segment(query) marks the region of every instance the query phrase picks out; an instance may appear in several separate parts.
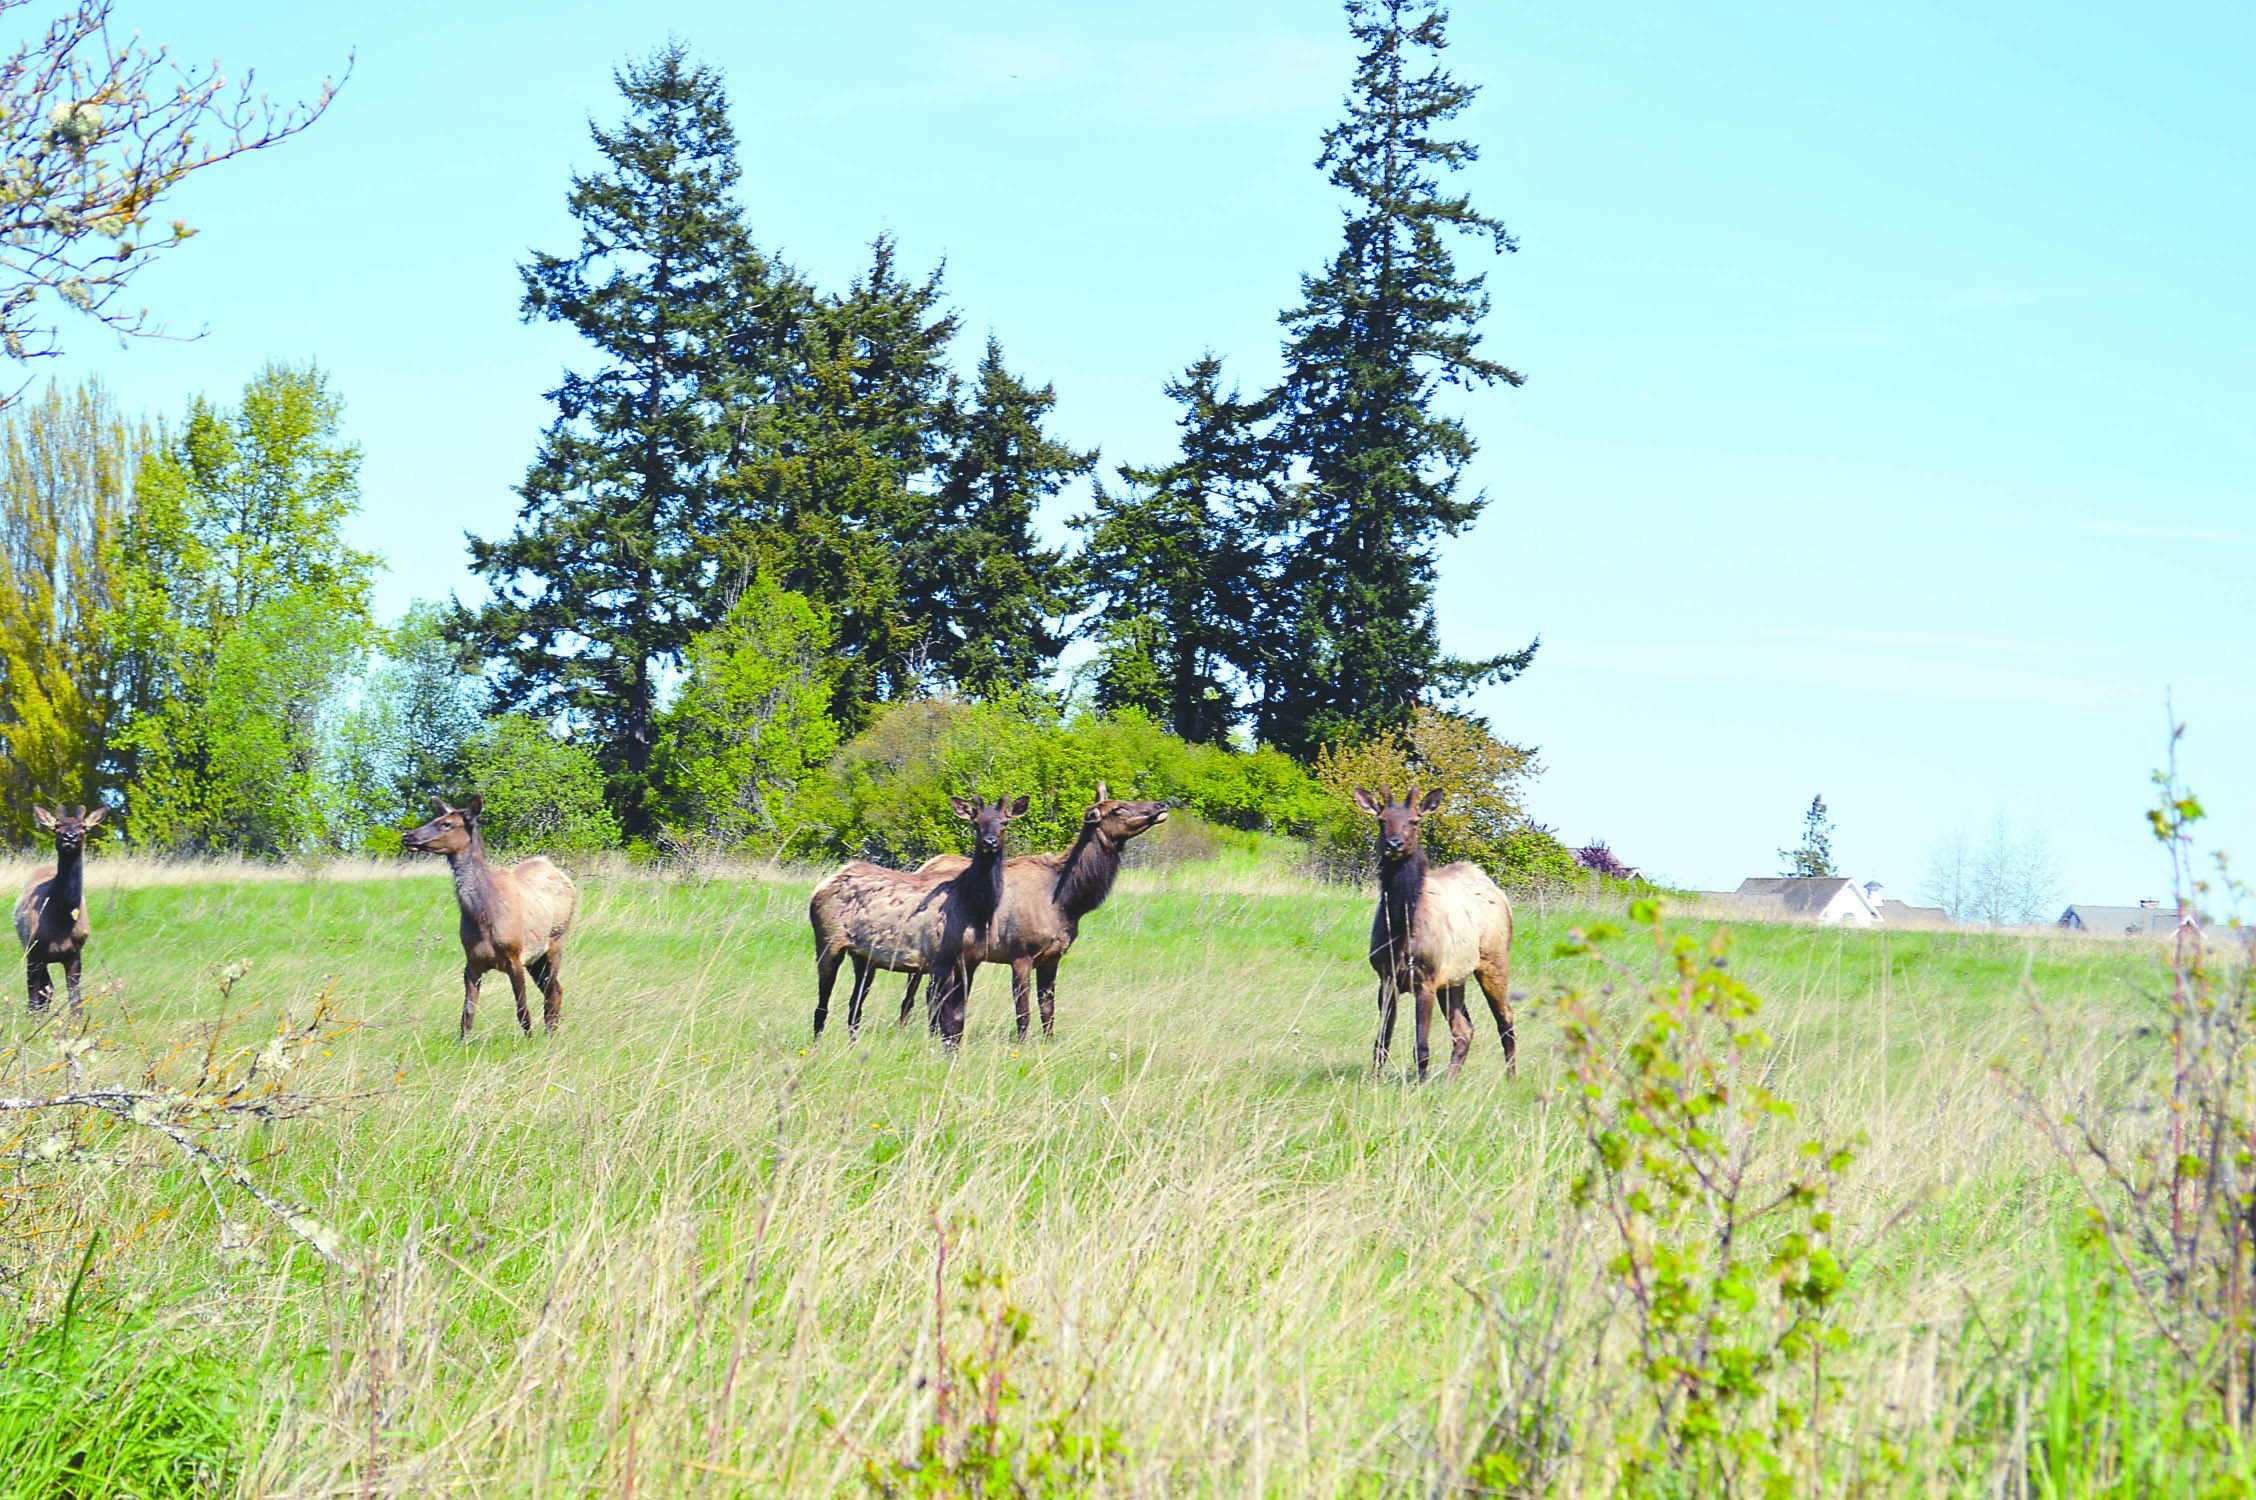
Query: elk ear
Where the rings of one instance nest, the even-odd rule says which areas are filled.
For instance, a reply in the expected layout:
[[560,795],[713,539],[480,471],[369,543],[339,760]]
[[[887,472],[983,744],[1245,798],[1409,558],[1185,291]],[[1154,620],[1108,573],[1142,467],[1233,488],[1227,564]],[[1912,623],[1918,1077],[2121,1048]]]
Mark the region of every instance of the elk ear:
[[428,800],[435,814],[442,816],[454,810],[442,798],[435,794],[428,795]]
[[97,805],[83,819],[85,826],[90,828],[101,823],[108,811],[107,806]]
[[1353,799],[1357,807],[1373,817],[1380,815],[1382,805],[1368,789],[1359,786],[1353,789]]
[[1101,780],[1096,784],[1095,793],[1095,801],[1101,803],[1111,800],[1106,782]]
[[1421,815],[1432,813],[1442,806],[1444,799],[1444,790],[1437,787],[1428,791],[1418,808]]
[[1030,803],[1029,796],[1021,795],[1012,802],[1006,813],[1006,818],[1014,819],[1024,815],[1028,810]]
[[977,797],[968,802],[961,797],[949,796],[949,803],[956,816],[967,821],[973,820],[982,805]]
[[473,792],[461,810],[468,818],[474,820],[478,818],[482,812],[483,802],[482,794]]
[[34,810],[35,820],[40,827],[52,830],[56,825],[57,819],[54,813],[43,807],[35,805]]

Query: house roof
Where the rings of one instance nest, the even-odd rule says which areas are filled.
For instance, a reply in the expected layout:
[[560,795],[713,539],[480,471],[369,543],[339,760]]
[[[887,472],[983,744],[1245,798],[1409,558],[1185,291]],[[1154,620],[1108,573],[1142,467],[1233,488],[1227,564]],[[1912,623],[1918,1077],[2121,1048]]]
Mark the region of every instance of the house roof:
[[1944,908],[1915,906],[1889,897],[1881,902],[1881,913],[1883,920],[1892,925],[1912,927],[1948,927],[1953,924]]
[[2178,926],[2179,918],[2175,908],[2073,904],[2063,912],[2058,925],[2104,934],[2173,932]]
[[[1856,883],[1847,877],[1757,877],[1745,879],[1734,894],[1740,898],[1774,901],[1790,912],[1818,913],[1823,911],[1847,888],[1856,889]],[[1856,892],[1860,901],[1864,898],[1860,889]]]

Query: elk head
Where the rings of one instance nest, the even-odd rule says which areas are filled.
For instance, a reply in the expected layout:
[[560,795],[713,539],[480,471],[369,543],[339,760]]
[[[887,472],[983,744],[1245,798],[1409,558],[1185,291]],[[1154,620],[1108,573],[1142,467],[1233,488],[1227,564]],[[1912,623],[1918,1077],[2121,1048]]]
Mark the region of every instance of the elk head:
[[54,811],[35,805],[34,810],[35,821],[40,827],[53,832],[58,854],[74,853],[82,849],[88,831],[101,823],[109,809],[98,804],[90,811],[81,803],[76,814],[72,814],[60,807]]
[[1353,793],[1356,806],[1378,820],[1379,854],[1383,863],[1393,865],[1411,857],[1419,851],[1419,826],[1425,816],[1438,809],[1444,801],[1443,789],[1433,788],[1421,799],[1415,787],[1411,788],[1400,802],[1395,802],[1390,791],[1383,789],[1380,797],[1374,798],[1369,790],[1359,787]]
[[1006,824],[1028,811],[1029,799],[1022,795],[1013,802],[999,796],[990,807],[976,795],[968,801],[959,797],[949,797],[950,805],[957,816],[973,824],[975,851],[985,855],[999,855],[1004,849]]
[[435,795],[428,798],[435,811],[435,817],[402,836],[403,847],[408,850],[452,855],[469,849],[477,839],[477,820],[483,810],[482,794],[473,793],[463,807],[454,808]]
[[1132,838],[1166,821],[1170,811],[1169,804],[1159,801],[1114,800],[1110,798],[1106,783],[1100,781],[1096,786],[1095,801],[1085,815],[1085,823],[1098,826],[1109,839],[1118,842]]

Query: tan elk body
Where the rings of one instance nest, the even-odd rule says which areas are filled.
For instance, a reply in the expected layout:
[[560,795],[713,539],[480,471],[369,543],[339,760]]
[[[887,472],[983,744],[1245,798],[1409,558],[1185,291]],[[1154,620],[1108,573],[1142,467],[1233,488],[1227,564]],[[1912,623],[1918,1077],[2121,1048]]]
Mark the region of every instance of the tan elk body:
[[[1125,843],[1168,819],[1167,803],[1110,799],[1105,783],[1100,782],[1074,846],[1068,851],[1014,857],[1006,861],[1002,902],[982,961],[1011,965],[1017,1036],[1024,1040],[1030,1025],[1030,994],[1038,980],[1041,1023],[1045,1036],[1054,1032],[1057,969],[1078,935],[1079,921],[1107,900],[1117,876]],[[941,855],[923,863],[918,872],[954,873],[969,864],[964,855]],[[913,1008],[921,974],[911,970],[901,1007],[900,1022],[905,1023]]]
[[1400,803],[1357,787],[1356,805],[1377,819],[1380,897],[1371,932],[1370,962],[1379,979],[1379,1028],[1374,1047],[1374,1073],[1383,1069],[1390,1050],[1398,1000],[1405,990],[1414,996],[1418,1078],[1428,1074],[1430,1025],[1437,1001],[1444,1010],[1453,1040],[1448,1074],[1456,1076],[1469,1052],[1473,1033],[1464,993],[1467,979],[1478,981],[1499,1030],[1508,1074],[1516,1073],[1516,1041],[1508,987],[1512,920],[1507,896],[1481,868],[1466,861],[1431,870],[1419,839],[1419,822],[1442,804],[1443,792],[1434,788],[1421,800],[1414,787]]
[[826,1023],[832,988],[840,965],[850,957],[855,973],[848,1004],[848,1035],[856,1034],[873,973],[881,970],[935,975],[929,1011],[930,1028],[952,1046],[961,1040],[970,979],[990,940],[1003,894],[1006,824],[1026,811],[1027,799],[998,799],[991,807],[975,796],[971,801],[951,796],[951,809],[974,826],[974,853],[960,870],[896,871],[862,861],[850,862],[818,885],[810,897],[809,916],[817,953],[818,996],[812,1025],[818,1039]]
[[108,810],[101,806],[72,813],[34,806],[35,822],[55,835],[57,862],[36,868],[13,911],[15,931],[26,960],[27,1004],[34,1013],[46,1009],[52,999],[51,966],[60,964],[64,969],[69,1001],[74,1009],[81,1004],[81,970],[83,955],[91,934],[84,893],[83,852],[87,832],[100,824]]
[[508,973],[522,1030],[531,1033],[527,976],[543,990],[543,1027],[552,1034],[559,1023],[563,990],[560,975],[564,947],[576,909],[576,888],[567,874],[545,857],[534,856],[504,868],[488,863],[479,824],[483,796],[474,793],[459,810],[432,796],[436,816],[402,838],[406,849],[445,855],[451,868],[460,914],[459,932],[465,959],[460,1036],[467,1041],[473,1024],[481,980],[486,971],[500,970]]

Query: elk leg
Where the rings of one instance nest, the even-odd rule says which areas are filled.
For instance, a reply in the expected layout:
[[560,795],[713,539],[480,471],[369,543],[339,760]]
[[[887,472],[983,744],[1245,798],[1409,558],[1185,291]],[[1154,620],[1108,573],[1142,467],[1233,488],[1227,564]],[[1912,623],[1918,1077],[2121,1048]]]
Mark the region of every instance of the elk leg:
[[51,1003],[52,997],[51,977],[48,964],[38,947],[34,946],[26,951],[27,1007],[33,1014],[45,1011]]
[[64,959],[64,966],[68,996],[71,1009],[75,1012],[82,1007],[81,986],[81,971],[82,959],[80,953],[72,952]]
[[1391,1047],[1391,1041],[1395,1025],[1398,996],[1396,977],[1390,974],[1382,977],[1378,986],[1379,1026],[1374,1046],[1374,1079],[1382,1075]]
[[959,1046],[965,1030],[970,968],[960,957],[952,957],[934,965],[929,1017],[930,1028],[950,1050]]
[[1496,1022],[1507,1067],[1507,1076],[1516,1076],[1516,1038],[1513,1014],[1509,1001],[1508,970],[1503,963],[1484,963],[1477,972],[1477,978]]
[[1036,967],[1038,984],[1039,1008],[1042,1028],[1045,1039],[1054,1036],[1054,1017],[1056,994],[1057,963],[1053,961]]
[[859,953],[852,956],[854,976],[848,1002],[847,1024],[850,1041],[858,1035],[865,1002],[876,972],[868,959]]
[[563,991],[560,976],[562,948],[560,943],[552,943],[543,956],[536,961],[535,977],[540,981],[544,998],[543,1011],[544,1031],[553,1035],[560,1020]]
[[1416,978],[1415,1053],[1418,1079],[1422,1082],[1427,1078],[1429,1058],[1429,1037],[1437,996],[1437,988],[1428,976],[1421,975]]
[[822,1034],[827,1018],[831,993],[838,969],[845,958],[845,949],[819,951],[817,963],[818,977],[818,997],[813,1016],[813,1035],[818,1041]]
[[1443,1007],[1452,1038],[1452,1046],[1447,1076],[1455,1078],[1459,1073],[1472,1045],[1473,1030],[1465,998],[1465,985],[1460,982],[1449,987],[1443,994]]
[[460,1039],[466,1042],[470,1037],[476,1009],[482,971],[473,965],[466,964],[463,973],[465,994],[460,1026]]
[[905,1026],[912,1014],[919,988],[923,980],[923,974],[918,971],[912,971],[908,974],[904,996],[901,1005],[897,1026]]
[[511,984],[518,1018],[523,1033],[529,1037],[533,1028],[528,1001],[528,978],[525,964],[520,956],[510,962],[507,970]]
[[1027,960],[1017,960],[1012,963],[1012,979],[1016,1027],[1015,1039],[1021,1043],[1026,1039],[1030,1022],[1031,982],[1031,962]]

